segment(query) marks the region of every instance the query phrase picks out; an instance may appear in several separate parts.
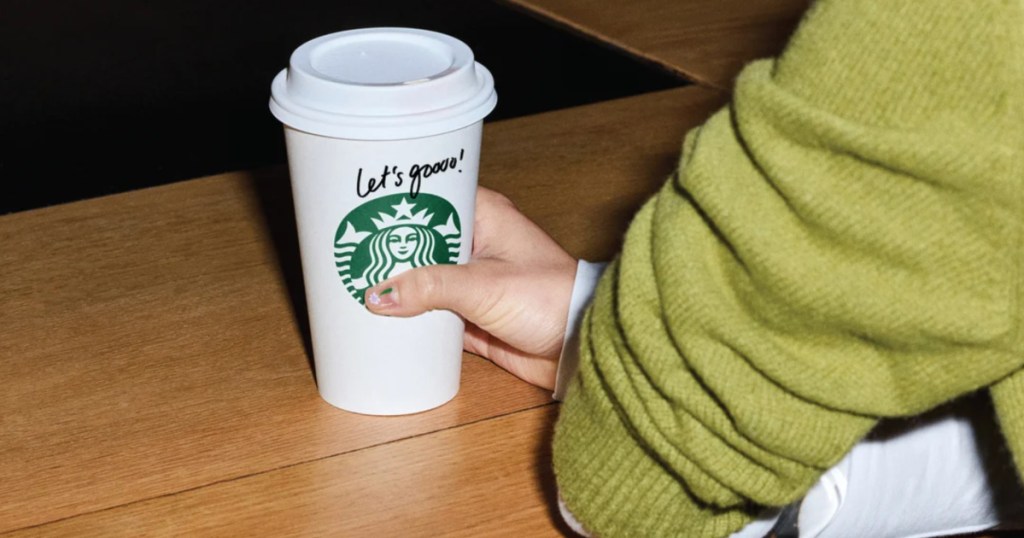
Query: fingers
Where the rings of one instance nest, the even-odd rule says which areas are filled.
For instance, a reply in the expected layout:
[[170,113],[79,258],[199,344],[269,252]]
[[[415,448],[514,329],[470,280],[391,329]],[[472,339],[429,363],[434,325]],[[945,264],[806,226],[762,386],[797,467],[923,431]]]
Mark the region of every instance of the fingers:
[[466,322],[463,345],[464,351],[484,357],[489,357],[490,341],[492,337],[489,333],[480,328],[472,322]]
[[553,391],[557,375],[558,361],[552,357],[541,357],[527,353],[498,339],[471,323],[467,323],[464,339],[464,349],[468,352],[487,358],[501,368],[529,383]]
[[482,317],[489,308],[491,292],[488,288],[486,273],[478,266],[440,264],[418,268],[403,273],[367,290],[364,297],[367,308],[372,312],[389,316],[404,317],[414,316],[428,311],[441,309],[453,311],[474,322]]
[[504,230],[510,227],[518,228],[518,221],[525,218],[518,210],[510,199],[500,193],[480,186],[477,193],[474,224],[473,257],[494,255],[495,250],[502,250],[503,245],[502,238],[506,234]]
[[504,259],[518,264],[527,265],[537,268],[562,264],[575,264],[575,260],[570,257],[560,245],[535,223],[522,213],[510,199],[495,191],[480,187],[477,194],[473,248],[473,257]]
[[496,205],[505,205],[515,207],[515,203],[502,193],[479,185],[477,193],[477,207],[488,207]]

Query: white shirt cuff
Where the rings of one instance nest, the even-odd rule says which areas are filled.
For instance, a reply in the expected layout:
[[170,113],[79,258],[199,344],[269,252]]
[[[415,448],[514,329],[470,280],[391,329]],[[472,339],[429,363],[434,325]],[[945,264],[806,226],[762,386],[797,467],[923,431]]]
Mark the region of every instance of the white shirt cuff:
[[585,308],[591,301],[599,279],[608,264],[607,262],[596,263],[579,260],[568,312],[566,330],[561,355],[559,359],[553,396],[554,400],[563,400],[566,389],[577,369],[579,358],[579,332]]

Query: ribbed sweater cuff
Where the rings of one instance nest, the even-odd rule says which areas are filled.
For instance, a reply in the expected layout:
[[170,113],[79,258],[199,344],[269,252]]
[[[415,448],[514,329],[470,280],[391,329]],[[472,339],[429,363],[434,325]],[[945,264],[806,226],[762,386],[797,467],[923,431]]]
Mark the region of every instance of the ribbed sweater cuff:
[[591,363],[583,362],[579,367],[588,370],[585,375],[574,378],[570,392],[572,396],[563,404],[554,439],[554,466],[561,494],[567,507],[594,535],[607,537],[632,536],[654,537],[665,536],[727,536],[754,520],[760,508],[752,505],[748,510],[725,510],[712,508],[699,502],[686,491],[682,481],[648,454],[630,433],[599,387],[579,387],[597,375]]

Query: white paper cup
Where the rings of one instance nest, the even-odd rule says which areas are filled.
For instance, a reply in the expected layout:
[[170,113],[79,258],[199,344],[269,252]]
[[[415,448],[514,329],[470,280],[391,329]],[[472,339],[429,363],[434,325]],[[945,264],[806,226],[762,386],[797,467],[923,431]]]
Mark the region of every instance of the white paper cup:
[[434,408],[452,399],[459,389],[464,322],[452,312],[436,311],[412,318],[389,318],[372,314],[363,306],[363,292],[369,287],[410,268],[436,263],[466,263],[470,257],[483,116],[492,110],[496,102],[492,78],[464,43],[443,34],[414,29],[380,28],[342,32],[317,38],[296,49],[287,68],[274,79],[270,107],[284,124],[312,337],[317,382],[320,394],[329,404],[354,412],[379,415],[407,414]]

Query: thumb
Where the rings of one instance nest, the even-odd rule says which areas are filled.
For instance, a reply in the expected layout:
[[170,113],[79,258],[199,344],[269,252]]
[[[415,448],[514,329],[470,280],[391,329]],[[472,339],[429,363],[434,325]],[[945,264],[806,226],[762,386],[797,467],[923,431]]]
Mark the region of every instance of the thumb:
[[411,269],[387,280],[367,290],[364,297],[366,307],[372,312],[377,314],[400,317],[409,317],[433,310],[442,309],[453,311],[472,322],[477,321],[485,311],[485,285],[478,264],[461,265],[440,264]]

